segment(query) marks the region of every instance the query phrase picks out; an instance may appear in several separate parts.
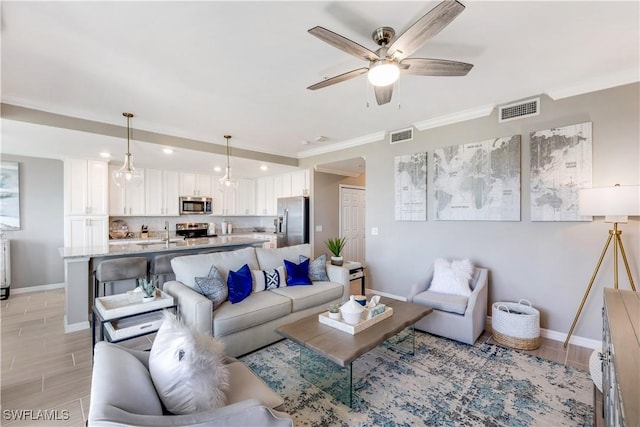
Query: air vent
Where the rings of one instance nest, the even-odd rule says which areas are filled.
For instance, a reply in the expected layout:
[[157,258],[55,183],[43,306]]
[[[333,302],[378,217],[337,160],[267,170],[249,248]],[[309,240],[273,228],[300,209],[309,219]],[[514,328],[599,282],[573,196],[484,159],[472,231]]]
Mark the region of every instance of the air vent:
[[540,114],[540,97],[528,100],[519,102],[499,107],[499,123],[538,115]]
[[390,132],[390,144],[394,144],[413,140],[413,128],[409,128],[407,129],[406,129]]

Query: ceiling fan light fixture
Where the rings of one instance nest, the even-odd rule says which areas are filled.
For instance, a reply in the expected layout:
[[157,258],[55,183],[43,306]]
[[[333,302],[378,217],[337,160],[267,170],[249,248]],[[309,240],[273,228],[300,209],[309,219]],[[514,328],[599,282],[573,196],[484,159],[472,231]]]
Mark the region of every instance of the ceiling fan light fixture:
[[399,76],[400,72],[398,65],[395,62],[384,59],[372,63],[368,72],[368,79],[371,84],[375,86],[387,86],[396,82]]
[[130,151],[130,136],[131,132],[130,125],[130,121],[134,114],[125,112],[122,115],[127,118],[127,151],[125,155],[123,166],[113,172],[113,180],[117,187],[138,186],[144,181],[143,171],[135,169]]

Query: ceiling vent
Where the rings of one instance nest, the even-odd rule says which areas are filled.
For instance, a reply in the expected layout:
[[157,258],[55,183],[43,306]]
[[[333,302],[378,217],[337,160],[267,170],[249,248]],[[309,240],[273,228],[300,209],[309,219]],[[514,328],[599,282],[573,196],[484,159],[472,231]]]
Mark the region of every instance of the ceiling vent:
[[535,98],[499,107],[499,123],[539,115],[540,113],[540,98]]
[[390,144],[394,144],[413,140],[413,128],[409,128],[407,129],[406,129],[390,132]]

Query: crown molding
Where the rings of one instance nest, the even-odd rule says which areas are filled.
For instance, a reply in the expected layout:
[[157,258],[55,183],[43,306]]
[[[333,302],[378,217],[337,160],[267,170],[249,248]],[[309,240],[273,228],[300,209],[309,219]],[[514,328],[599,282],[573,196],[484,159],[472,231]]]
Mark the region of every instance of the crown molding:
[[320,147],[303,151],[298,153],[298,158],[305,158],[337,151],[349,148],[383,140],[386,134],[386,130],[370,134],[348,140],[325,147]]
[[633,83],[640,81],[640,74],[637,67],[617,72],[604,76],[593,79],[586,80],[577,85],[560,88],[553,88],[545,92],[551,99],[556,100],[615,87]]
[[351,177],[357,177],[361,175],[361,173],[344,170],[337,169],[335,168],[326,167],[319,165],[314,166],[314,168],[316,172],[326,173],[336,175]]
[[456,123],[474,119],[488,116],[493,112],[495,105],[491,104],[457,112],[414,123],[413,124],[418,130],[422,131],[428,129],[434,128]]

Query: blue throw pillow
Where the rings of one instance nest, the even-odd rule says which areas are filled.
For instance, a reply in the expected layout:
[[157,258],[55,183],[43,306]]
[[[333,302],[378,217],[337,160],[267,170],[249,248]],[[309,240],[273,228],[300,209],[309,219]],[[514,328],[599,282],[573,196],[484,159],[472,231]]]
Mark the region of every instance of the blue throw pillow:
[[240,302],[250,295],[253,287],[251,271],[248,265],[246,264],[237,271],[229,271],[229,274],[227,283],[229,291],[229,301],[233,304]]
[[312,284],[309,278],[309,259],[307,259],[299,264],[285,260],[284,261],[285,267],[287,274],[287,286],[306,285],[310,285]]

